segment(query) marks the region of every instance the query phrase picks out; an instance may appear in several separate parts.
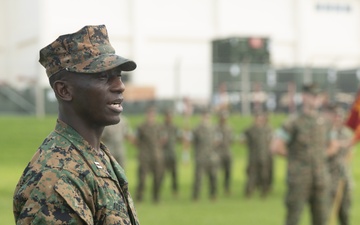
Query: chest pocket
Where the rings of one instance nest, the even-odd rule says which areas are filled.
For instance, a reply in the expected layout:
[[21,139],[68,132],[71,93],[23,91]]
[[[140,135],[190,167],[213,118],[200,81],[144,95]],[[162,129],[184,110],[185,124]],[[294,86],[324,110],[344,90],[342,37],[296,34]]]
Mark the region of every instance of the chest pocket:
[[295,128],[293,132],[292,139],[293,144],[298,145],[302,147],[307,147],[312,143],[314,136],[317,132],[317,127],[316,120],[308,119],[303,119],[298,121],[295,125]]
[[99,184],[98,191],[99,193],[97,202],[98,202],[97,210],[95,218],[95,224],[119,224],[123,225],[131,224],[130,219],[128,212],[126,203],[124,198],[115,182],[109,178],[103,178]]
[[102,225],[131,225],[131,222],[129,216],[121,210],[114,210],[105,208],[102,210],[100,210],[101,215],[98,221],[95,222],[95,224]]
[[298,126],[295,131],[294,140],[296,143],[301,145],[302,146],[306,147],[311,142],[310,137],[311,139],[311,132],[312,126],[308,124],[303,124],[305,125]]

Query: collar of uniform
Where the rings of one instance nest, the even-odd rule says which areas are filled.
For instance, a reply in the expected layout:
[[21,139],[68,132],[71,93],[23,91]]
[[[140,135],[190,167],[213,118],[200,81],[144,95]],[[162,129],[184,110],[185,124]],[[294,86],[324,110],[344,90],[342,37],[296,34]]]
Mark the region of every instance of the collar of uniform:
[[[79,133],[70,126],[58,119],[55,129],[55,132],[62,136],[72,143],[79,152],[84,158],[87,163],[92,169],[95,175],[101,177],[109,177],[115,179],[111,175],[106,166],[104,157],[99,154]],[[124,182],[126,182],[125,176],[123,177]],[[123,181],[119,181],[119,183]]]
[[127,189],[127,179],[123,168],[118,164],[116,160],[112,155],[105,145],[102,142],[101,144],[101,148],[108,157],[109,157],[111,165],[116,176],[118,181],[119,181],[120,185],[124,188],[125,186]]

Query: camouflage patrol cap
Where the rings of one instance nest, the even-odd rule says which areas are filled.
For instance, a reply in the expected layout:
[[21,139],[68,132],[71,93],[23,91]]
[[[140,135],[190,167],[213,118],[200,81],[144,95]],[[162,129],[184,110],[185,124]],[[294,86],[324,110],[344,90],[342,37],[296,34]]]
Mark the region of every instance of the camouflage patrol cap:
[[45,67],[47,75],[50,79],[51,76],[64,69],[71,72],[86,73],[96,73],[108,70],[120,66],[122,71],[133,71],[136,67],[135,62],[117,55],[116,55],[114,50],[109,41],[107,30],[105,25],[98,25],[96,26],[86,26],[74,33],[64,35],[60,36],[52,43],[40,50],[40,57],[39,62]]
[[321,92],[320,88],[314,83],[309,83],[311,84],[304,84],[302,88],[302,92],[305,93],[315,95],[320,94]]

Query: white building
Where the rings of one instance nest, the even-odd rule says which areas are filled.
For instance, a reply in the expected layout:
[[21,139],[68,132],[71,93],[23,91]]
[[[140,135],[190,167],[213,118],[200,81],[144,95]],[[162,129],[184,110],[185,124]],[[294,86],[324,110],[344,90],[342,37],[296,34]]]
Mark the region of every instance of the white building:
[[131,84],[143,86],[155,86],[157,98],[170,98],[184,96],[201,99],[209,99],[211,84],[211,41],[216,38],[222,38],[238,36],[265,36],[271,39],[271,56],[272,64],[277,67],[308,66],[354,67],[360,65],[360,0],[182,0],[64,0],[60,1],[50,0],[1,0],[0,5],[0,28],[2,32],[0,39],[0,81],[12,84],[20,88],[35,83],[39,79],[42,86],[48,86],[45,71],[38,62],[39,50],[56,39],[60,35],[77,31],[85,25],[105,24],[108,29],[110,40],[119,55],[130,58],[137,62],[138,67],[132,76]]

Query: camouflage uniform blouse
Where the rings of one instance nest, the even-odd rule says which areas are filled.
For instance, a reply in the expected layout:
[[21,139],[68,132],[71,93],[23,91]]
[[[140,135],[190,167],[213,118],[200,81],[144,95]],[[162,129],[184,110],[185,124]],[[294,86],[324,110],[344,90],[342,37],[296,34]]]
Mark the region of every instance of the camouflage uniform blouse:
[[195,153],[195,160],[200,163],[211,162],[217,163],[218,159],[219,159],[214,147],[215,139],[216,137],[215,130],[211,125],[207,124],[200,124],[193,132],[193,142]]
[[271,153],[269,148],[272,136],[272,129],[270,126],[266,125],[267,126],[261,126],[253,125],[246,130],[245,129],[244,134],[246,138],[246,142],[249,152],[248,156],[249,158],[249,163],[256,165],[257,163],[261,163],[266,164],[270,163],[272,158]]
[[172,124],[164,124],[161,128],[161,135],[167,138],[164,144],[163,145],[163,150],[164,156],[166,160],[175,160],[176,158],[176,148],[175,150],[177,140],[178,140],[181,135],[180,132],[176,126]]
[[233,142],[233,133],[231,128],[227,125],[223,125],[223,126],[220,125],[216,127],[216,140],[219,142],[216,148],[217,152],[221,158],[231,158],[231,150],[230,150],[232,142]]
[[101,147],[105,154],[103,156],[96,152],[74,129],[58,120],[55,130],[48,136],[35,154],[23,173],[17,186],[14,195],[14,215],[17,224],[130,224],[137,225],[139,224],[131,197],[128,191],[128,183],[123,170],[103,145]]
[[288,170],[287,179],[290,184],[306,183],[309,182],[314,181],[315,185],[324,186],[328,178],[327,174],[326,155],[326,150],[327,142],[331,136],[330,132],[327,129],[326,122],[322,117],[302,114],[297,117],[291,119],[284,124],[282,128],[278,131],[278,135],[287,142],[288,150]]
[[157,124],[150,124],[145,122],[138,127],[136,135],[138,143],[139,153],[139,160],[142,162],[146,162],[146,163],[155,161],[162,160],[163,155],[160,147],[160,143],[161,135],[160,126]]

